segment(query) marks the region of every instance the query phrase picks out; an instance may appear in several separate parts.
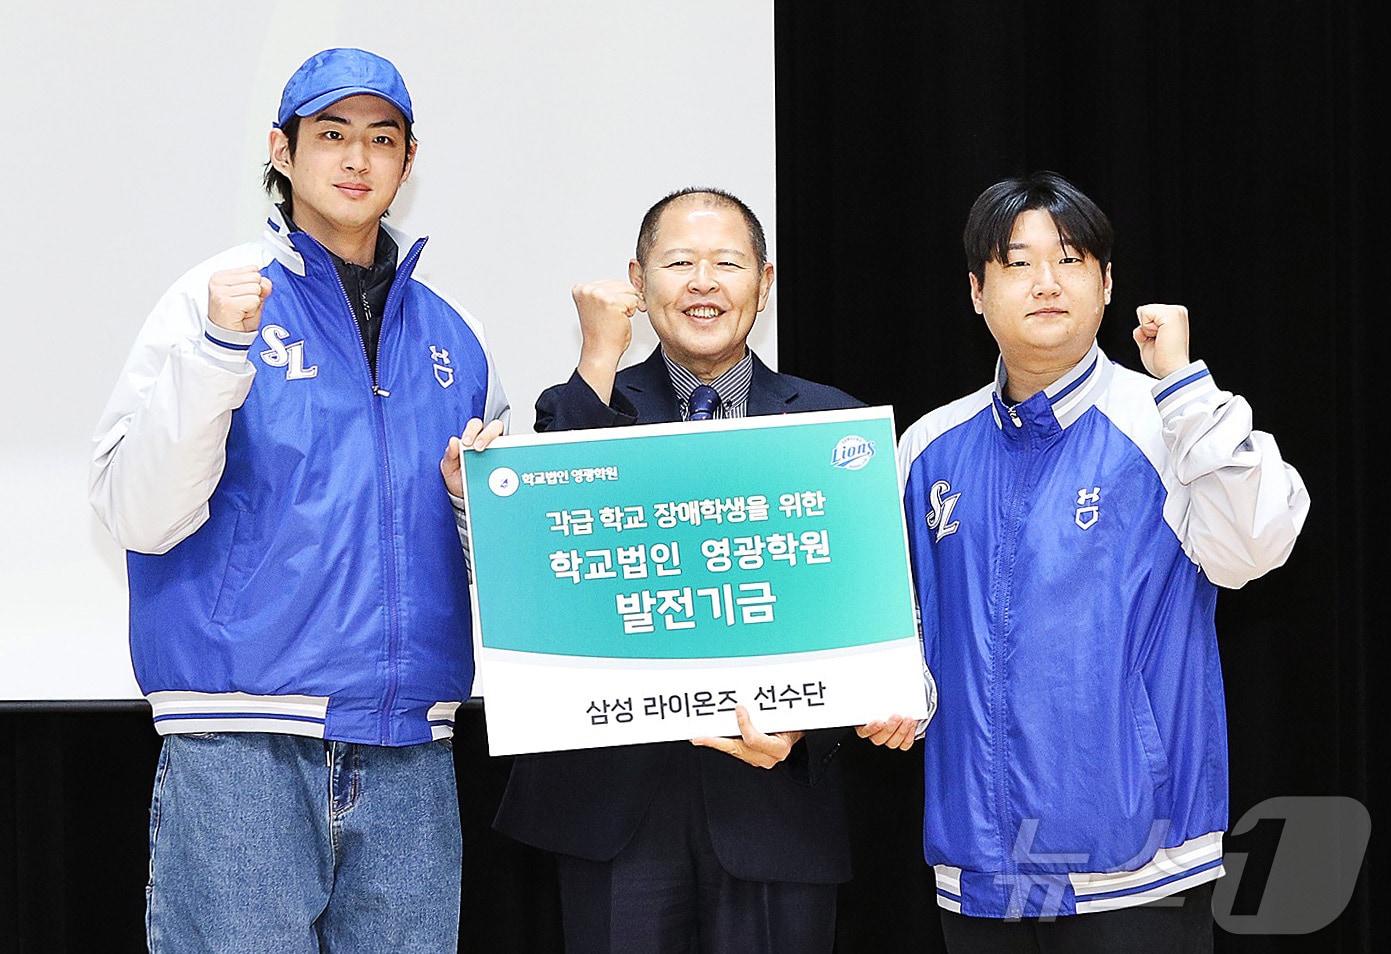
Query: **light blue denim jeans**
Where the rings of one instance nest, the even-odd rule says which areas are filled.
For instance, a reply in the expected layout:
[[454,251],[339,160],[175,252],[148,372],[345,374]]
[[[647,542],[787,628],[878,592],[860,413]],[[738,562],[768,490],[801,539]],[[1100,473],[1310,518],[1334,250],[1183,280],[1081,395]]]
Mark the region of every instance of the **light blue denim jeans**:
[[147,935],[150,954],[315,954],[458,953],[462,843],[452,751],[447,741],[396,748],[340,743],[276,734],[228,733],[166,736],[158,763],[151,810]]

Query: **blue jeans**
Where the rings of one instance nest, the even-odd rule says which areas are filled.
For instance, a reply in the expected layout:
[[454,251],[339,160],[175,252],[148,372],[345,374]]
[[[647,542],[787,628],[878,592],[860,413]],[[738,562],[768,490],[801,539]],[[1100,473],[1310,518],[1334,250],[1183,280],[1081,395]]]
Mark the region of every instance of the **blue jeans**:
[[394,952],[458,954],[462,844],[452,749],[446,741],[390,748],[259,733],[167,735],[158,762],[151,812],[147,931],[150,954],[282,954]]

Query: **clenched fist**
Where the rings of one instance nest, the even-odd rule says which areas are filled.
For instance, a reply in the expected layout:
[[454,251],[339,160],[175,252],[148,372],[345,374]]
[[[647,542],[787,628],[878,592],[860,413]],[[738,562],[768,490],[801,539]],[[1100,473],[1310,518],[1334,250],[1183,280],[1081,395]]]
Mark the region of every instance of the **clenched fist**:
[[211,321],[221,327],[240,332],[257,331],[264,302],[272,292],[272,283],[253,266],[216,272],[210,277],[209,284],[208,314]]
[[1139,348],[1143,365],[1150,374],[1161,379],[1190,363],[1189,352],[1189,322],[1187,309],[1181,305],[1149,304],[1137,307],[1138,324],[1132,334]]
[[632,331],[631,320],[639,309],[639,293],[630,282],[620,279],[604,279],[573,285],[572,294],[577,310],[585,345],[593,344],[608,350],[616,350],[620,356],[630,344]]
[[639,291],[628,281],[619,279],[605,279],[573,285],[572,294],[577,310],[582,334],[581,354],[577,370],[605,403],[609,401],[618,364],[632,341],[632,318],[641,307]]

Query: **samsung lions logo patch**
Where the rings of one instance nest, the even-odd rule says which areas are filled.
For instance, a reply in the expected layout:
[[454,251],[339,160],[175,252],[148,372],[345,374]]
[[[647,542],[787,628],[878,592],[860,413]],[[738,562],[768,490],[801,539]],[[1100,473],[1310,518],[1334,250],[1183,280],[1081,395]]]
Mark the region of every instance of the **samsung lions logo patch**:
[[848,435],[840,440],[834,448],[831,460],[833,466],[849,470],[856,470],[865,467],[875,454],[875,443],[855,435]]
[[286,344],[286,340],[291,337],[291,333],[280,325],[268,324],[261,329],[261,339],[269,347],[259,355],[268,367],[286,368],[286,380],[310,379],[317,376],[317,365],[305,367],[304,349],[305,345],[302,340]]
[[950,518],[960,496],[960,492],[948,494],[952,486],[945,480],[938,480],[931,487],[929,493],[930,510],[926,517],[926,524],[929,529],[937,531],[935,539],[939,541],[957,531],[959,523]]

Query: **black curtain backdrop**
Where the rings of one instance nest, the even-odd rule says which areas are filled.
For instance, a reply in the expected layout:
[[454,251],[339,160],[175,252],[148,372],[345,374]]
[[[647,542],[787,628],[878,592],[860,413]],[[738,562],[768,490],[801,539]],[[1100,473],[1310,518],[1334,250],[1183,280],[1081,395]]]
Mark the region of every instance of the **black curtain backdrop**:
[[[929,409],[987,382],[996,351],[969,303],[960,234],[971,200],[1002,176],[1048,167],[1072,179],[1104,207],[1116,223],[1115,292],[1101,336],[1109,357],[1139,368],[1129,331],[1135,306],[1152,300],[1185,304],[1192,314],[1193,355],[1207,360],[1221,386],[1243,394],[1308,482],[1314,507],[1288,565],[1219,599],[1219,631],[1228,686],[1232,820],[1275,796],[1351,796],[1372,811],[1374,837],[1347,910],[1324,929],[1305,935],[1216,934],[1217,952],[1367,952],[1377,932],[1373,890],[1382,786],[1370,770],[1388,759],[1374,700],[1387,626],[1375,615],[1380,536],[1390,527],[1369,460],[1379,410],[1370,375],[1379,360],[1371,302],[1374,228],[1386,221],[1385,193],[1374,185],[1372,141],[1385,114],[1372,79],[1369,3],[1198,4],[1185,2],[1040,4],[819,3],[775,2],[777,113],[779,367],[845,388],[869,403],[893,405],[900,430]],[[0,711],[0,953],[142,952],[149,794],[159,744],[144,705],[9,706]],[[919,754],[887,753],[853,741],[845,746],[857,877],[841,891],[837,954],[942,950],[931,878],[921,858]],[[494,834],[489,827],[509,763],[487,755],[484,710],[463,709],[455,749],[466,838],[461,952],[560,952],[554,870],[547,857]],[[1279,844],[1279,827],[1261,826],[1226,843],[1248,857],[1232,913],[1255,914]],[[718,95],[738,95],[738,78],[692,89],[693,136],[718,143]]]
[[[971,203],[983,188],[1003,177],[1048,167],[1070,178],[1107,210],[1117,228],[1113,298],[1101,331],[1101,346],[1113,360],[1141,369],[1131,332],[1137,305],[1178,302],[1190,308],[1193,356],[1206,359],[1220,385],[1250,399],[1257,427],[1273,432],[1311,489],[1312,515],[1287,566],[1219,598],[1218,622],[1229,709],[1231,823],[1269,797],[1342,795],[1360,800],[1373,814],[1372,845],[1350,904],[1336,922],[1308,935],[1216,934],[1218,952],[1367,951],[1374,935],[1372,904],[1378,789],[1368,770],[1387,757],[1368,694],[1387,627],[1371,615],[1380,540],[1388,525],[1367,458],[1377,400],[1370,381],[1380,324],[1369,311],[1372,228],[1386,222],[1384,190],[1374,187],[1371,141],[1386,113],[1373,87],[1369,7],[1358,3],[1167,3],[782,3],[777,5],[779,367],[842,387],[873,404],[892,404],[900,431],[926,411],[989,382],[997,351],[969,300],[961,233]],[[940,942],[919,851],[920,828],[899,799],[914,785],[900,760],[857,749],[850,796],[858,833],[857,879],[842,892],[841,947],[847,951],[933,950]],[[1277,825],[1227,839],[1226,851],[1248,854],[1232,914],[1255,915],[1281,838]]]

